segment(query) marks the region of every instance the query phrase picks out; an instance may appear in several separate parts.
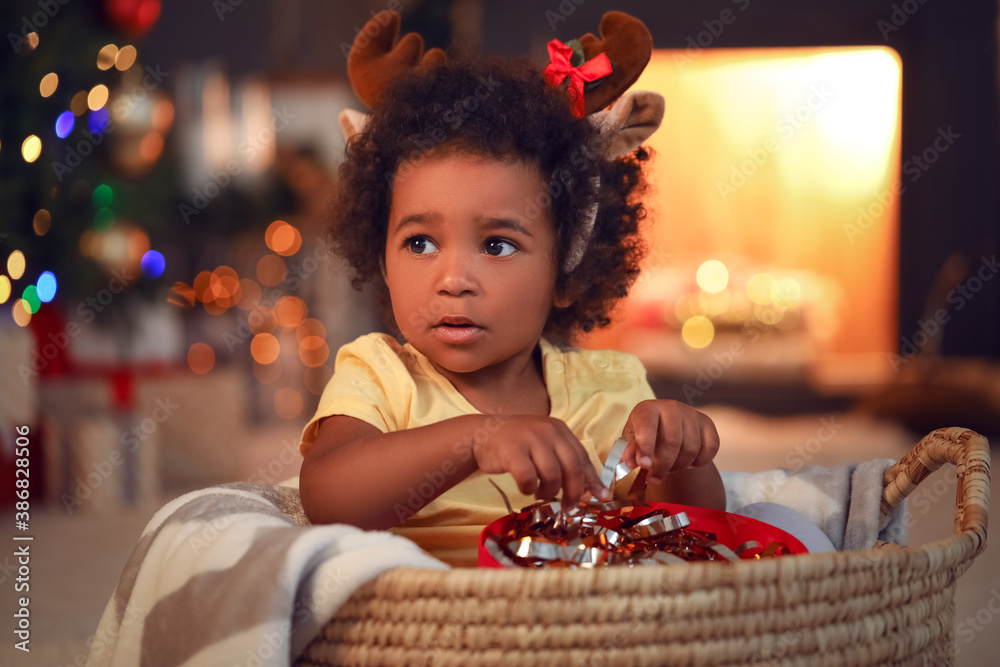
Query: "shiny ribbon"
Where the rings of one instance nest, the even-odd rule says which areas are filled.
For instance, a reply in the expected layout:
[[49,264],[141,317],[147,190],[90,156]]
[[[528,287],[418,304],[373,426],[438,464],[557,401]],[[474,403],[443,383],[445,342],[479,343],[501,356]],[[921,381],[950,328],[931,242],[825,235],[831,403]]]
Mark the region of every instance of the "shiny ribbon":
[[[774,541],[765,546],[753,539],[733,549],[718,541],[716,534],[696,529],[686,512],[672,512],[633,500],[613,500],[602,503],[593,497],[576,505],[566,505],[559,500],[538,501],[505,517],[498,532],[486,534],[482,545],[496,563],[504,567],[556,567],[589,568],[616,565],[632,566],[681,563],[691,561],[716,561],[731,563],[749,559],[771,558],[792,553],[786,544]],[[630,465],[621,461],[628,441],[620,439],[613,444],[600,474],[601,482],[610,489],[631,472]],[[630,490],[630,494],[646,485],[643,469]],[[509,511],[510,503],[503,491],[494,483]]]
[[558,40],[551,40],[548,44],[548,51],[551,63],[544,69],[544,76],[547,83],[550,87],[556,87],[568,76],[570,80],[568,92],[571,104],[572,113],[579,118],[583,118],[585,114],[584,97],[584,82],[591,82],[611,74],[612,68],[609,58],[604,52],[577,67],[572,66],[571,59],[573,52],[572,48]]

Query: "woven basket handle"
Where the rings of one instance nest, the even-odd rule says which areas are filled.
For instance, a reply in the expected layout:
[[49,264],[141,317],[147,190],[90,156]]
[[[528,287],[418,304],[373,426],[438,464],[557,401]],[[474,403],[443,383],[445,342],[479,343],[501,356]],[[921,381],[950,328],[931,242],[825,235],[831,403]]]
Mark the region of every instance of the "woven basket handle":
[[883,496],[881,504],[881,524],[885,524],[891,511],[920,484],[922,480],[945,463],[951,463],[957,466],[957,485],[955,533],[963,532],[972,534],[974,540],[978,540],[976,552],[985,545],[990,489],[990,453],[987,439],[972,430],[954,427],[935,430],[920,440],[913,449],[885,472]]

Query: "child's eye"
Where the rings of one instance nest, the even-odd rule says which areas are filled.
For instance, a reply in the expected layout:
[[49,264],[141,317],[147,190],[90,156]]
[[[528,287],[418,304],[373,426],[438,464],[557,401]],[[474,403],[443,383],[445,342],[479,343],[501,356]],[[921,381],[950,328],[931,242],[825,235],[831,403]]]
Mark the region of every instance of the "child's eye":
[[427,254],[437,250],[436,246],[428,238],[421,236],[415,236],[405,240],[405,245],[413,254]]
[[515,245],[509,241],[497,238],[488,240],[485,245],[485,249],[486,253],[492,256],[501,257],[509,255],[516,251],[517,249]]

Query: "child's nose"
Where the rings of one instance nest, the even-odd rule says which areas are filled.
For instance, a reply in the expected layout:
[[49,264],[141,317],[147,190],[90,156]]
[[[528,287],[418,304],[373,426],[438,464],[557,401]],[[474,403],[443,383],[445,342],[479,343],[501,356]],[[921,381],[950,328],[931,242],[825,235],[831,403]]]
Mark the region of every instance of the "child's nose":
[[469,258],[459,253],[448,253],[443,255],[439,265],[440,271],[438,278],[438,294],[457,296],[464,294],[475,294],[478,290],[478,285],[475,279],[473,263]]

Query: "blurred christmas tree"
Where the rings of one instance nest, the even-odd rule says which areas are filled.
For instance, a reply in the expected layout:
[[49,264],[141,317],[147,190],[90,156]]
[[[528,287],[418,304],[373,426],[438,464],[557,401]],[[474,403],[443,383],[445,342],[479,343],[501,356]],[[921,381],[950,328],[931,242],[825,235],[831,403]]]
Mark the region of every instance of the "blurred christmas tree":
[[108,0],[102,4],[39,0],[5,4],[2,13],[9,48],[4,55],[0,124],[0,256],[8,266],[0,266],[0,300],[21,325],[57,293],[64,304],[76,303],[114,282],[115,287],[152,291],[148,282],[163,273],[163,260],[151,245],[168,229],[176,179],[166,140],[173,120],[173,107],[164,85],[165,74],[143,65],[134,41],[154,23],[160,11],[160,0]]

